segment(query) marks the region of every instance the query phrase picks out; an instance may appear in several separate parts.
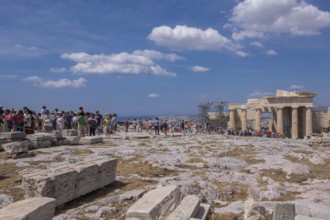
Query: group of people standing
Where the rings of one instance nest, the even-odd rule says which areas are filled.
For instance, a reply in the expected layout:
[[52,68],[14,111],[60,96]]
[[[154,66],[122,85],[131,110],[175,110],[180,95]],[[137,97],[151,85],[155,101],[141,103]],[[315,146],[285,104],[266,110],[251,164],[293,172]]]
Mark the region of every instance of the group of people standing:
[[27,134],[33,134],[35,130],[46,132],[51,132],[55,130],[60,131],[64,129],[77,129],[80,136],[87,136],[85,135],[93,136],[102,134],[105,128],[106,137],[108,137],[117,130],[117,114],[106,114],[104,118],[97,109],[95,112],[84,112],[83,107],[79,107],[79,111],[75,112],[71,111],[60,111],[56,109],[52,112],[44,105],[39,113],[30,110],[29,108],[25,107],[21,110],[16,110],[12,108],[8,109],[4,109],[0,104],[0,132],[4,131],[6,132],[19,131],[24,132]]

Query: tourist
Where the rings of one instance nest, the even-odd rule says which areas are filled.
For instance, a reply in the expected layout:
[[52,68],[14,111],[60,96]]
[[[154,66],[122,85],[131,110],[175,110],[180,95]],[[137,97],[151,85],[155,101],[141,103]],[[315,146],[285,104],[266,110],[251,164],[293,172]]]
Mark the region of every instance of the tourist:
[[89,125],[89,136],[95,136],[95,132],[97,127],[97,118],[96,118],[94,113],[91,113],[87,120],[87,124]]
[[166,119],[163,123],[163,131],[165,135],[166,136],[167,136],[168,130],[168,124]]
[[138,132],[142,133],[143,129],[143,122],[141,117],[138,122]]
[[136,119],[135,117],[132,123],[134,133],[135,132],[137,132],[138,124],[137,120]]
[[26,107],[24,107],[24,130],[26,134],[34,134],[34,120],[32,115],[32,111]]
[[42,106],[42,108],[40,112],[41,115],[44,115],[46,110],[47,110],[46,106]]
[[73,116],[72,112],[69,112],[69,111],[65,113],[63,117],[64,121],[64,129],[72,129],[72,122]]
[[14,109],[6,109],[5,112],[4,122],[5,126],[5,132],[11,132],[13,128],[12,116],[14,112]]
[[42,131],[43,129],[43,115],[42,117],[43,114],[42,113],[38,113],[36,119],[36,127],[38,131]]
[[106,113],[105,118],[103,122],[104,125],[106,130],[106,138],[110,138],[110,137],[111,121],[110,116],[111,115],[107,114]]
[[86,116],[84,112],[82,111],[81,110],[77,118],[77,122],[79,135],[81,137],[85,137],[86,127]]
[[127,133],[128,132],[129,124],[129,119],[126,119],[126,121],[124,123],[125,132]]
[[64,124],[65,122],[63,116],[64,114],[61,112],[59,112],[56,116],[56,130],[61,131],[64,129]]
[[45,132],[50,133],[53,129],[53,125],[54,117],[50,114],[49,110],[46,109],[44,112],[44,113],[42,117],[43,124],[43,128]]
[[155,134],[158,135],[159,135],[159,121],[158,117],[156,117],[153,122]]
[[95,113],[95,117],[97,121],[96,127],[96,131],[98,136],[102,134],[103,132],[102,122],[103,120],[103,116],[101,115],[99,110],[96,110]]
[[117,115],[118,114],[114,113],[111,119],[111,132],[114,134],[117,130],[117,126],[118,122],[117,119]]

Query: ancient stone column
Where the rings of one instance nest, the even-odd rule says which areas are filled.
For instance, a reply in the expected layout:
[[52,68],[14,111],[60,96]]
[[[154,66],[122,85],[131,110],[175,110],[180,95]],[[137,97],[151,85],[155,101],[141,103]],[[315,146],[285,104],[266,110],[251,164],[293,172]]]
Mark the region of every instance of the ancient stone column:
[[276,127],[277,132],[281,134],[283,137],[284,133],[283,118],[283,107],[277,107],[276,111],[277,119],[277,129]]
[[235,116],[235,109],[230,109],[230,112],[229,117],[230,115],[229,120],[229,127],[233,128],[235,130],[236,129]]
[[292,139],[298,139],[298,107],[294,106],[293,108],[292,106],[292,121],[291,125],[292,125],[291,131],[291,135]]
[[242,108],[242,130],[245,131],[247,130],[247,109],[246,108]]
[[312,114],[312,107],[306,107],[306,134],[307,136],[312,134],[313,130]]
[[259,108],[254,109],[256,110],[255,115],[255,131],[260,131],[261,129],[261,109]]

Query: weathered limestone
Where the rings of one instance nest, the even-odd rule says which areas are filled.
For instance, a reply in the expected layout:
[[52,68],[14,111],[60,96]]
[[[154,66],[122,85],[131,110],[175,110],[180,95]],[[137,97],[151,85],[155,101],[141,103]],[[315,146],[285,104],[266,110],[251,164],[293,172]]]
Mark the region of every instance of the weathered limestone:
[[142,139],[147,139],[151,137],[150,135],[142,134],[137,134],[133,136],[133,138]]
[[80,144],[94,144],[101,143],[103,142],[103,138],[99,136],[90,136],[88,137],[81,137],[80,140]]
[[117,159],[104,159],[102,160],[96,160],[74,164],[68,167],[61,167],[43,172],[25,175],[23,177],[22,185],[27,197],[31,198],[34,197],[50,197],[56,199],[56,206],[60,205],[86,194],[109,184],[115,181],[116,173]]
[[7,138],[7,139],[11,139],[13,141],[24,140],[26,138],[26,134],[23,132],[1,132],[0,135],[0,137]]
[[246,108],[242,108],[242,130],[244,131],[248,130],[247,123],[247,109]]
[[36,134],[28,135],[27,138],[28,139],[32,142],[32,147],[37,149],[40,148],[46,148],[50,147],[55,144],[57,140],[54,135],[53,135],[49,133],[38,133]]
[[[205,220],[206,220],[210,210],[210,205],[206,204],[200,204],[200,206],[197,213],[194,218],[194,219]],[[190,219],[192,219],[191,217]]]
[[326,206],[318,204],[309,204],[304,203],[300,204],[296,204],[295,207],[296,214],[300,216],[305,216],[310,217],[314,219],[322,219],[324,220],[329,219],[330,215],[330,208]]
[[282,203],[278,203],[277,205],[276,203],[275,209],[273,215],[273,220],[295,220],[295,206],[294,204]]
[[181,192],[177,186],[171,185],[172,186],[162,187],[158,188],[147,193],[140,199],[128,209],[126,216],[126,220],[154,220],[158,219],[162,217],[169,211],[175,207],[180,201],[181,197]]
[[277,112],[276,110],[277,118],[277,132],[278,132],[283,135],[284,133],[283,118],[283,107],[279,107],[281,106],[277,107]]
[[312,107],[306,107],[306,134],[307,136],[312,135],[313,131],[313,124],[312,117],[313,119]]
[[13,142],[7,143],[2,145],[6,153],[10,154],[14,154],[23,152],[27,152],[32,143],[28,140],[24,140],[26,141],[17,142]]
[[68,145],[78,145],[80,142],[80,136],[66,136],[65,139],[67,141]]
[[0,137],[0,151],[3,150],[4,150],[2,146],[2,145],[10,142],[10,139],[4,137]]
[[63,137],[78,136],[78,131],[74,129],[68,129],[66,130],[62,130],[62,135]]
[[166,219],[167,220],[188,220],[192,217],[196,216],[197,213],[199,209],[200,203],[199,198],[195,195],[189,195],[185,197],[184,198],[181,202],[175,209]]
[[256,111],[255,114],[256,115],[255,118],[255,131],[260,131],[261,129],[261,110],[260,108],[256,108],[255,111]]
[[292,106],[292,118],[291,127],[292,125],[291,132],[291,138],[294,139],[298,139],[298,109],[295,105],[293,108]]
[[49,220],[53,218],[55,211],[55,199],[51,198],[48,198],[42,197],[40,198],[33,198],[20,201],[11,204],[0,210],[0,219],[7,220]]
[[229,116],[230,114],[229,121],[229,127],[230,127],[234,129],[236,128],[236,125],[235,120],[236,122],[235,115],[235,110],[234,109],[230,109],[230,111]]

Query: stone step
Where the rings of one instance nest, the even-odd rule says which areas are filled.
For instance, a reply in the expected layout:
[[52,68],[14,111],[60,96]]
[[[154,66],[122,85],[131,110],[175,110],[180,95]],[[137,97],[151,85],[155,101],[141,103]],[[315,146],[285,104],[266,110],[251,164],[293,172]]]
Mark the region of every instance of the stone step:
[[55,205],[56,201],[52,198],[41,197],[39,198],[32,198],[16,202],[11,204],[0,210],[0,219],[7,220],[28,220],[26,219],[36,220],[40,219],[41,220],[48,220],[53,218],[55,211]]
[[[193,219],[204,220],[206,220],[208,216],[210,209],[210,205],[206,204],[200,204],[200,205],[199,209],[197,213],[194,217]],[[189,219],[191,220],[193,218]]]
[[295,220],[327,220],[325,219],[317,218],[305,216],[300,215],[296,215],[298,216],[295,216]]
[[188,220],[192,217],[196,216],[197,212],[199,211],[200,203],[198,196],[194,195],[187,195],[180,203],[175,209],[166,219],[167,220]]
[[277,205],[276,203],[275,209],[273,215],[273,220],[294,220],[295,218],[295,206],[294,204],[284,203],[278,203]]
[[148,192],[140,199],[129,208],[126,215],[126,220],[154,220],[158,219],[162,217],[169,211],[173,211],[173,210],[181,200],[181,193],[178,186],[173,185],[164,187],[160,187]]
[[80,140],[80,144],[94,144],[101,143],[103,142],[103,138],[99,136],[89,136],[87,137],[81,137]]

